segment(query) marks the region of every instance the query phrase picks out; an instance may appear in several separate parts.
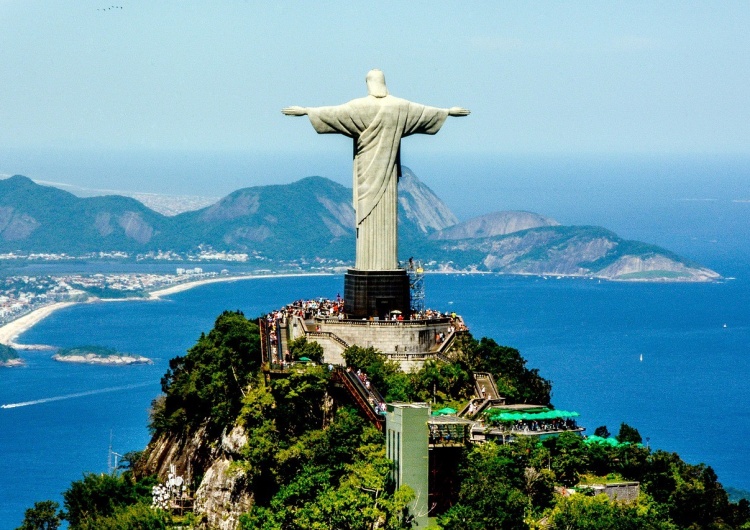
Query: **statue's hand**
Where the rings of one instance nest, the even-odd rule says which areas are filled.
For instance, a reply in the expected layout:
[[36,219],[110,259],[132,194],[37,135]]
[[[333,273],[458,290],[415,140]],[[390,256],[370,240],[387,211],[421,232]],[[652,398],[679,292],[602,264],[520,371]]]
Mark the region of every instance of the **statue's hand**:
[[282,114],[290,116],[303,116],[308,114],[306,108],[298,106],[289,106],[291,107],[286,107],[282,109]]
[[452,108],[448,109],[449,116],[457,116],[455,117],[467,116],[470,114],[470,110],[459,107],[450,107]]

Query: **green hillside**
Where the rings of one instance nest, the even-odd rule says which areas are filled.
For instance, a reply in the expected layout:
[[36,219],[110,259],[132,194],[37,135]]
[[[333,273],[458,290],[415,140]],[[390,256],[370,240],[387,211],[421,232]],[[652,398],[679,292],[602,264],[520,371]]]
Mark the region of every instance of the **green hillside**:
[[[0,252],[18,251],[78,254],[88,252],[126,251],[134,254],[169,250],[184,255],[204,248],[245,253],[273,270],[293,260],[298,266],[351,265],[354,260],[354,215],[350,189],[325,178],[313,176],[288,184],[250,187],[235,191],[209,207],[168,217],[150,210],[134,199],[117,196],[80,198],[59,189],[36,184],[26,177],[16,176],[0,181]],[[413,256],[432,269],[476,270],[516,274],[597,276],[613,279],[708,281],[719,278],[718,274],[686,260],[665,249],[642,242],[624,240],[605,228],[589,226],[543,226],[490,237],[464,232],[472,237],[461,239],[430,238],[456,222],[455,217],[441,200],[407,168],[399,198],[399,258],[403,264]],[[496,218],[505,223],[530,214],[526,212],[505,212]],[[492,217],[483,215],[483,223]]]
[[0,250],[9,251],[64,252],[68,253],[113,250],[131,251],[146,248],[168,223],[167,218],[147,208],[135,199],[118,196],[79,198],[68,192],[52,187],[38,185],[26,177],[17,175],[0,182]]

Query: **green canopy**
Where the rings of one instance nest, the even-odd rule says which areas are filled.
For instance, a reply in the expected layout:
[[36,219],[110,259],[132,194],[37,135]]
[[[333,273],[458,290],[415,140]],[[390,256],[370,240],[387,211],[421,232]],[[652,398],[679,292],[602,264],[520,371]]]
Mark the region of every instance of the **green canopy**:
[[500,413],[494,413],[489,416],[491,420],[508,421],[515,421],[525,419],[527,415],[523,413],[499,412]]
[[439,410],[432,412],[433,417],[434,416],[443,415],[450,415],[455,414],[458,412],[454,409],[449,407],[446,407]]
[[584,443],[589,444],[593,444],[593,443],[612,446],[613,447],[617,447],[629,445],[631,444],[628,442],[620,442],[615,438],[611,437],[605,438],[595,435],[589,435],[584,439]]
[[488,414],[489,419],[493,420],[506,421],[531,420],[549,420],[575,417],[579,416],[579,413],[573,411],[557,410],[546,410],[548,411],[525,413],[527,412],[515,411],[493,411]]
[[298,361],[303,362],[311,362],[311,359],[307,357],[300,357],[298,360]]

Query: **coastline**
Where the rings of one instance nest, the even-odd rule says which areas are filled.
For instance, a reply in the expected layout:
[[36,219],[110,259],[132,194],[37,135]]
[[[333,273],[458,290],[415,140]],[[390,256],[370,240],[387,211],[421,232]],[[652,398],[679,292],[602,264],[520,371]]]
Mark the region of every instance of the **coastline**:
[[19,344],[15,342],[20,335],[56,311],[76,304],[79,302],[58,302],[38,308],[27,314],[0,327],[0,344],[4,344],[17,350],[36,350],[53,349],[49,346],[43,345],[31,345]]
[[17,359],[11,359],[7,361],[0,361],[0,367],[13,367],[22,366],[25,364],[23,360],[19,358],[15,358]]
[[131,298],[120,298],[106,299],[91,297],[82,302],[58,302],[38,308],[0,327],[0,343],[18,350],[53,350],[53,346],[45,345],[23,344],[16,342],[19,336],[30,329],[35,325],[60,309],[83,303],[108,302],[116,302],[160,300],[167,296],[205,285],[215,283],[256,279],[311,276],[326,276],[333,275],[333,273],[287,273],[283,274],[249,275],[215,277],[186,282],[149,292],[148,298],[135,297]]
[[157,300],[167,296],[188,290],[196,287],[213,283],[231,282],[236,281],[271,278],[300,277],[307,276],[330,276],[336,273],[283,273],[279,274],[251,275],[226,276],[209,278],[193,281],[186,282],[149,292],[149,299]]

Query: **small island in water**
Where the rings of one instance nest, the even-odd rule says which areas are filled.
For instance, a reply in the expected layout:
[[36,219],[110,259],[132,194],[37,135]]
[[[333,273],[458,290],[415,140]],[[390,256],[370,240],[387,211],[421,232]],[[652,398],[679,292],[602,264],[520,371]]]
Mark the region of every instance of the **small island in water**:
[[11,347],[6,345],[0,344],[0,367],[6,367],[19,366],[24,364],[22,359],[18,355],[15,349]]
[[146,357],[118,352],[114,349],[100,346],[80,346],[60,349],[52,358],[57,361],[64,362],[107,365],[151,364],[152,360]]

